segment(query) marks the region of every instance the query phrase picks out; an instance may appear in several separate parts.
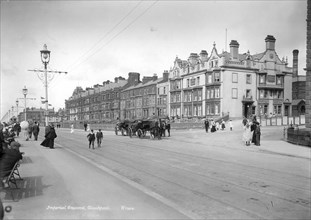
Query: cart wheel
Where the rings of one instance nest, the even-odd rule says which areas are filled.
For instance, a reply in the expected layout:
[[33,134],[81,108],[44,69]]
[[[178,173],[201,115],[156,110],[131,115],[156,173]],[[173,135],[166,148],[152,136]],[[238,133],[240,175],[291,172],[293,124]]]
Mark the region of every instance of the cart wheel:
[[143,133],[141,129],[138,129],[137,134],[139,138],[142,138],[142,135]]
[[154,136],[153,132],[149,131],[150,133],[150,139],[154,139],[155,136]]
[[157,134],[158,140],[162,139],[161,138],[161,131],[159,130],[158,129]]

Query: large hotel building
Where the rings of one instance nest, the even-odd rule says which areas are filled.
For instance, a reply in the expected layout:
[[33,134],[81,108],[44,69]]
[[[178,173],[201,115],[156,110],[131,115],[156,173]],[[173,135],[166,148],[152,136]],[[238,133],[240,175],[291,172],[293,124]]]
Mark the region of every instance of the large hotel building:
[[269,34],[265,39],[266,48],[264,52],[257,54],[239,53],[239,43],[235,40],[230,41],[230,52],[218,53],[215,43],[209,55],[204,49],[198,54],[192,52],[186,61],[176,57],[171,69],[164,72],[161,78],[156,75],[140,79],[140,73],[129,72],[127,80],[121,77],[116,77],[114,82],[105,81],[102,85],[95,85],[91,88],[84,90],[80,87],[75,88],[72,96],[66,102],[66,109],[69,120],[94,121],[106,121],[120,119],[146,118],[153,115],[176,117],[218,117],[229,114],[231,118],[239,118],[252,115],[292,115],[292,82],[293,68],[288,67],[287,59],[280,59],[275,50],[276,39]]

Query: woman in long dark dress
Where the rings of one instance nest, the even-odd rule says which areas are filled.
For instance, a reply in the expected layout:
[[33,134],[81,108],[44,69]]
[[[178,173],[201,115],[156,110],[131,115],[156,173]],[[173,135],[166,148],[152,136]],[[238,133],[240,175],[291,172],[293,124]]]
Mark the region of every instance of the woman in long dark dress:
[[212,125],[211,132],[215,132],[216,130],[216,124],[213,118],[211,124]]
[[256,134],[257,126],[259,126],[259,123],[258,123],[255,115],[253,118],[251,129],[251,130],[253,133],[252,137],[252,141],[251,142],[255,144],[256,146],[257,144],[256,145],[256,140],[257,136],[256,138],[257,132]]
[[49,126],[48,132],[47,132],[45,136],[45,140],[41,143],[42,146],[51,148],[52,150],[54,147],[54,140],[57,136],[55,131],[54,126]]

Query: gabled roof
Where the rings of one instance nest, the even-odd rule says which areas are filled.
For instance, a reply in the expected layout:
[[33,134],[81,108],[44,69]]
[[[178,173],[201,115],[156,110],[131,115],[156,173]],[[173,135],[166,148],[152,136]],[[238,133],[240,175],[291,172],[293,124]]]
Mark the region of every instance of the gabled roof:
[[298,99],[296,100],[292,100],[292,105],[295,106],[299,104],[301,102],[305,102],[305,100],[303,99]]
[[141,82],[136,85],[131,86],[123,90],[122,89],[122,93],[124,91],[128,91],[134,89],[140,88],[151,85],[156,84],[162,81],[163,79],[164,78],[159,78],[156,80],[151,80],[145,83],[143,83]]
[[120,81],[122,82],[114,83],[110,83],[104,86],[104,92],[106,90],[113,89],[118,87],[122,87],[128,82],[126,81]]
[[265,52],[261,52],[263,53],[260,53],[252,55],[252,56],[254,60],[257,59],[259,60],[264,56]]

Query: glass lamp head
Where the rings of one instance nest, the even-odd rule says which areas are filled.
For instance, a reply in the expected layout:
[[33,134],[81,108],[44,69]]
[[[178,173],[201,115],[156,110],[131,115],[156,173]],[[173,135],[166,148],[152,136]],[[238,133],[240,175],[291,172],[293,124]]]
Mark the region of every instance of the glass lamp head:
[[43,50],[40,51],[41,55],[41,59],[43,63],[48,63],[50,60],[50,52],[47,48],[47,45],[45,44],[44,43]]
[[27,95],[28,91],[28,88],[27,90],[26,85],[23,89],[23,94],[26,95]]

